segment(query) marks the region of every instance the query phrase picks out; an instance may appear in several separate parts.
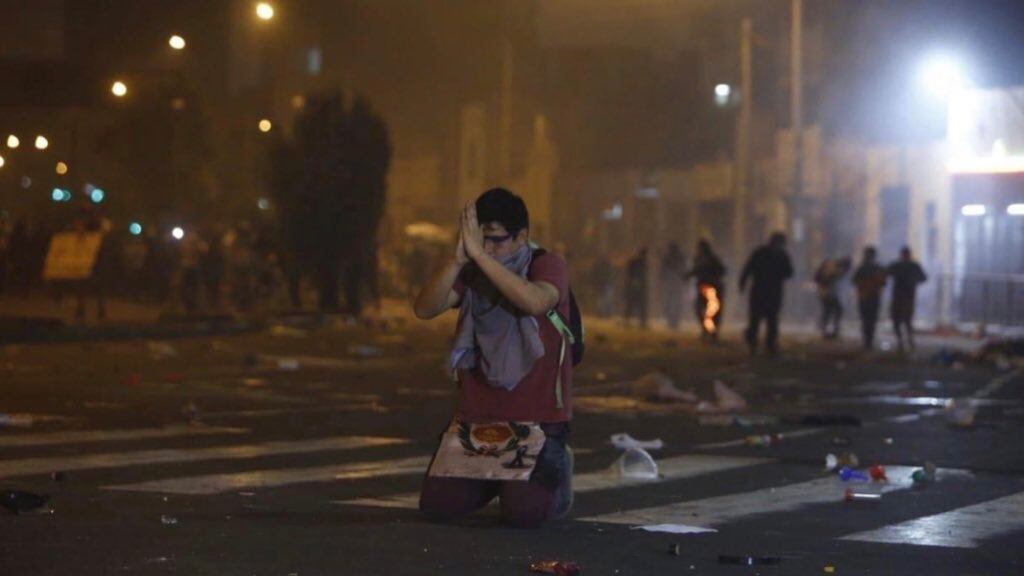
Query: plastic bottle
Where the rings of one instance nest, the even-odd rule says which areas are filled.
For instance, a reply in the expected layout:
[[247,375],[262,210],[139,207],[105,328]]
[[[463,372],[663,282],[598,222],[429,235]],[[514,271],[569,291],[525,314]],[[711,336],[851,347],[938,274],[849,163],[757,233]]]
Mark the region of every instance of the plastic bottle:
[[838,475],[841,480],[845,482],[852,481],[856,481],[869,482],[870,480],[869,476],[862,472],[853,469],[849,467],[843,467],[838,470]]

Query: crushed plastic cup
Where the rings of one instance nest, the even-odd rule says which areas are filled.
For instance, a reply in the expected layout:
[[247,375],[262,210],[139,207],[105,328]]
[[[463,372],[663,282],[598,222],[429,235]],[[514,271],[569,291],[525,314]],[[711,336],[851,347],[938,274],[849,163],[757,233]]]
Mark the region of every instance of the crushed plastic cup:
[[853,469],[849,467],[843,467],[838,470],[838,475],[841,480],[845,482],[854,481],[867,482],[871,481],[868,475],[862,472]]
[[658,478],[658,465],[650,454],[641,448],[629,448],[623,452],[621,456],[609,467],[608,471],[612,474],[619,477],[628,479],[653,480]]

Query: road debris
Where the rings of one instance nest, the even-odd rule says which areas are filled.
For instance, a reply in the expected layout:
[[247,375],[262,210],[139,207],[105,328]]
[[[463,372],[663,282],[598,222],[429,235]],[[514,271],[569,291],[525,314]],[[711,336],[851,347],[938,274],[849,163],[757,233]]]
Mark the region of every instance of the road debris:
[[739,394],[732,390],[723,382],[716,379],[713,383],[713,389],[715,400],[712,402],[701,401],[696,408],[697,412],[702,413],[715,413],[738,412],[746,410],[747,406],[746,400]]
[[698,402],[699,399],[692,390],[679,390],[671,378],[662,372],[655,371],[646,374],[632,383],[631,390],[634,396],[640,397],[653,402],[682,402],[691,403]]
[[575,576],[580,574],[580,568],[577,563],[552,560],[533,562],[529,567],[530,571],[536,573],[552,574],[556,576]]
[[641,440],[635,439],[626,433],[617,433],[610,436],[610,443],[616,448],[620,450],[625,450],[633,448],[638,448],[646,450],[655,450],[663,448],[664,444],[661,439],[645,440]]
[[719,555],[718,560],[719,564],[752,566],[757,565],[776,565],[781,563],[781,558],[769,556],[756,556],[734,555]]
[[7,490],[0,493],[0,505],[17,515],[42,514],[52,514],[54,511],[49,505],[50,496],[19,490]]
[[308,331],[301,329],[279,324],[271,326],[269,332],[272,336],[296,338],[307,338],[309,335]]
[[621,478],[643,480],[652,480],[658,478],[658,465],[650,454],[641,448],[629,448],[623,452],[621,456],[613,462],[607,470],[607,473]]
[[655,525],[650,525],[636,526],[631,529],[636,530],[642,530],[648,532],[657,532],[677,534],[688,534],[711,533],[717,532],[717,530],[703,527],[679,524],[657,524]]

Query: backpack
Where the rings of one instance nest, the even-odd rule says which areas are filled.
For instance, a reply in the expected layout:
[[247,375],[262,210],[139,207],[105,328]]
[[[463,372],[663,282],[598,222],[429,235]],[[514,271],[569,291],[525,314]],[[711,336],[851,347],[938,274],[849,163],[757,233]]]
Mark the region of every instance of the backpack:
[[[577,366],[582,360],[585,352],[584,333],[582,318],[575,296],[570,286],[569,293],[569,317],[567,322],[556,309],[549,310],[546,315],[565,340],[570,344],[573,356],[572,365]],[[533,259],[543,255],[548,251],[538,247],[533,249],[532,255]]]

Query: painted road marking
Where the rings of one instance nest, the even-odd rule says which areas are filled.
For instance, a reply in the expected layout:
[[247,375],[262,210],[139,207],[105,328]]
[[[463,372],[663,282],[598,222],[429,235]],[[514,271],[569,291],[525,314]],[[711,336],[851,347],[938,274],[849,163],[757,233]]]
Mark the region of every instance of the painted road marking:
[[367,447],[409,443],[404,439],[379,437],[343,436],[295,441],[279,441],[240,445],[234,445],[188,449],[164,449],[140,451],[91,454],[76,456],[35,458],[0,461],[0,478],[64,471],[109,468],[156,464],[191,462],[211,460],[244,459],[272,455],[305,453],[336,450],[349,450]]
[[250,433],[249,429],[241,428],[183,425],[174,425],[161,428],[138,429],[94,430],[65,431],[37,434],[21,434],[12,436],[0,437],[0,447],[16,447],[66,444],[90,443],[177,437],[211,435],[243,434]]
[[677,523],[710,528],[738,519],[756,515],[794,510],[806,505],[842,501],[844,489],[851,486],[881,494],[908,489],[912,486],[910,476],[914,468],[903,466],[886,466],[890,482],[885,484],[845,484],[833,475],[809,481],[752,491],[635,510],[619,512],[580,519],[586,521],[633,525]]
[[207,495],[239,490],[248,490],[304,483],[373,478],[401,475],[421,475],[429,463],[430,457],[421,456],[401,459],[341,464],[316,467],[273,470],[257,470],[237,473],[219,474],[174,478],[122,485],[105,486],[104,489],[141,492],[155,492],[188,495]]
[[[574,493],[581,493],[612,489],[631,486],[655,484],[668,481],[694,477],[721,471],[772,463],[772,459],[700,455],[683,455],[658,460],[659,478],[655,480],[621,478],[604,470],[576,475],[573,479]],[[406,493],[376,498],[361,498],[334,502],[338,504],[367,506],[374,507],[414,509],[418,507],[419,493]]]
[[975,548],[985,539],[1018,530],[1024,530],[1024,491],[1016,494],[945,512],[842,537],[843,540],[884,543],[963,548]]

